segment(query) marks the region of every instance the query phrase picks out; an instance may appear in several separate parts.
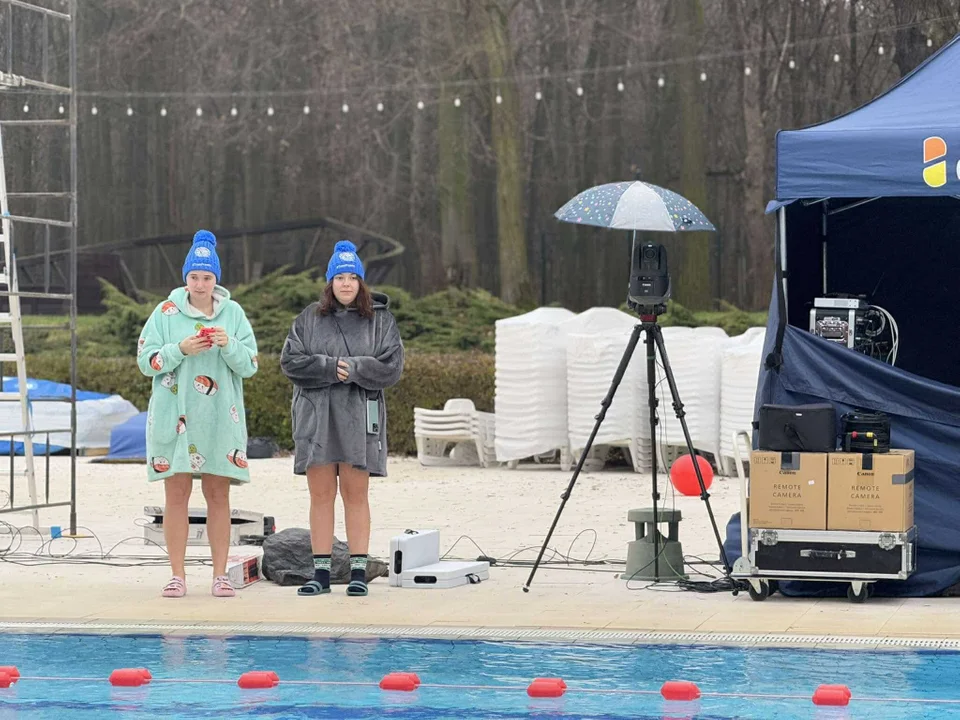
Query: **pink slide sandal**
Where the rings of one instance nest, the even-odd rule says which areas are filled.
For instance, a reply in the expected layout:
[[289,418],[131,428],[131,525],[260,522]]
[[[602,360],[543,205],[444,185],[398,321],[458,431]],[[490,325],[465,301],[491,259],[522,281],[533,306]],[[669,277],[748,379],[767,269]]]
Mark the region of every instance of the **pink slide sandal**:
[[219,576],[213,579],[212,593],[214,597],[235,597],[235,591],[227,576]]
[[183,597],[186,593],[185,579],[174,575],[162,590],[162,597],[178,598]]

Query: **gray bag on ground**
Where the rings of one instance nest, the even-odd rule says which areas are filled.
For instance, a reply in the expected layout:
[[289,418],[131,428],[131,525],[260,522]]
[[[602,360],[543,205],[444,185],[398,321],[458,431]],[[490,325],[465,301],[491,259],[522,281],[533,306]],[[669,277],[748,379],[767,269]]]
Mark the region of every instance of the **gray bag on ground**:
[[[288,528],[266,537],[263,543],[262,573],[263,577],[282,586],[303,585],[314,577],[313,558],[309,530],[301,528]],[[350,561],[348,545],[334,537],[331,565],[331,584],[348,584],[350,580]],[[375,578],[388,576],[388,566],[386,562],[369,557],[366,570],[366,582],[370,583]]]

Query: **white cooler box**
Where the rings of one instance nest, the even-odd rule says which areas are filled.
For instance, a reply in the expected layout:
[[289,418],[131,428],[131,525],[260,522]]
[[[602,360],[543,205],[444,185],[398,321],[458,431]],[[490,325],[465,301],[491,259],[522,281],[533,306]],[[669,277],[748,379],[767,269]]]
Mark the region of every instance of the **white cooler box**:
[[432,589],[446,589],[468,584],[476,584],[489,578],[489,563],[484,561],[440,561],[440,545],[439,530],[408,530],[404,534],[391,539],[389,562],[389,585],[394,587]]

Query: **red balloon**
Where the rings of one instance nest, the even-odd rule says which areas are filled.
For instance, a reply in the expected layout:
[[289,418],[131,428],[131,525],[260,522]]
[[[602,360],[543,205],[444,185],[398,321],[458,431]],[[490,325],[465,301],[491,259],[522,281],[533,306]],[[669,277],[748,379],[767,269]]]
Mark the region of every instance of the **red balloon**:
[[[677,491],[686,496],[699,496],[701,491],[692,459],[688,453],[679,457],[672,465],[670,471],[671,481]],[[705,488],[709,490],[713,479],[713,471],[709,462],[704,457],[697,455],[697,461]]]

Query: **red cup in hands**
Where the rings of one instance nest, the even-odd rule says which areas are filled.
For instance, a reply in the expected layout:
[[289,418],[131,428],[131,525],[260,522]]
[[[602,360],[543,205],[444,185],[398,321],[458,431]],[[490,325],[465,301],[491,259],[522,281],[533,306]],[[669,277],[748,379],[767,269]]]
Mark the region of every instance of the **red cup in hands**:
[[211,336],[216,332],[215,328],[209,327],[202,327],[198,332],[198,337],[204,338],[208,347],[213,346],[213,341]]

